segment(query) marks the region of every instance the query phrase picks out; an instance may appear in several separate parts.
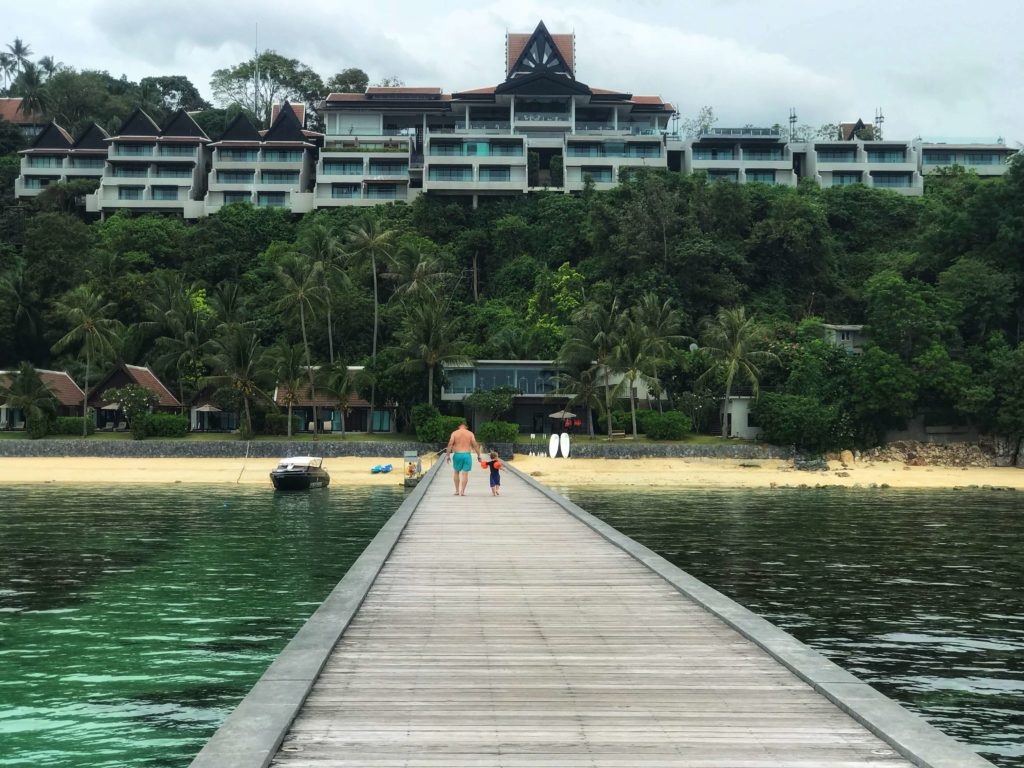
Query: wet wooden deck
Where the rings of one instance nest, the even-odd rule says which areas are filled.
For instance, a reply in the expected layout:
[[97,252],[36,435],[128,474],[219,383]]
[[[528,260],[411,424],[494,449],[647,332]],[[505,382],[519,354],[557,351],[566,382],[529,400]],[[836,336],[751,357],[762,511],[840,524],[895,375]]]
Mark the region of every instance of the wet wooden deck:
[[893,768],[913,765],[756,646],[526,482],[507,473],[501,498],[490,497],[483,471],[473,472],[468,497],[454,498],[449,467],[438,474],[321,673],[271,764],[282,768],[523,766],[647,768],[685,766],[692,768]]

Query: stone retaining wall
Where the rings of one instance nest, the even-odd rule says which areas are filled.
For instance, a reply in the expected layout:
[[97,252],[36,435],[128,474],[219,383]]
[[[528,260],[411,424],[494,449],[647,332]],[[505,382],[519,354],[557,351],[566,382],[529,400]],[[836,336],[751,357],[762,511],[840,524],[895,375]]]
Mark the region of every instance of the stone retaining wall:
[[372,458],[376,457],[401,459],[405,451],[415,451],[420,455],[438,450],[440,446],[415,442],[387,442],[327,440],[315,442],[267,441],[255,441],[248,443],[243,441],[149,440],[117,440],[57,439],[23,440],[0,440],[0,457],[99,457],[122,458],[241,458],[247,455],[251,458],[277,458],[298,455],[314,455],[332,458],[347,456]]
[[[0,457],[99,457],[122,458],[233,458],[247,456],[254,458],[273,458],[311,454],[329,458],[346,456],[363,457],[402,458],[404,451],[414,451],[421,455],[439,450],[443,446],[410,441],[384,442],[324,440],[319,442],[255,441],[248,444],[244,441],[150,440],[69,439],[24,439],[0,440]],[[740,443],[734,444],[647,444],[626,442],[573,445],[572,456],[578,458],[634,459],[639,458],[715,458],[749,460],[794,458],[792,450],[769,445]],[[517,444],[514,452],[521,454],[533,452],[546,455],[545,447]],[[487,448],[496,450],[506,459],[511,457],[510,444],[498,444]]]

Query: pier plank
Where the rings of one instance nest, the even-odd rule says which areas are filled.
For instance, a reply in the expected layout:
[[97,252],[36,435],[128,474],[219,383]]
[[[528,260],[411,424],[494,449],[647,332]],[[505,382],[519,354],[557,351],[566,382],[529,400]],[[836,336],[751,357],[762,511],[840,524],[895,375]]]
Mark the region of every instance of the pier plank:
[[337,644],[271,764],[280,768],[525,766],[637,768],[909,768],[909,762],[751,642],[519,478],[506,476],[501,496],[493,499],[477,475],[466,498],[451,495],[450,470],[445,469],[430,487],[352,621]]

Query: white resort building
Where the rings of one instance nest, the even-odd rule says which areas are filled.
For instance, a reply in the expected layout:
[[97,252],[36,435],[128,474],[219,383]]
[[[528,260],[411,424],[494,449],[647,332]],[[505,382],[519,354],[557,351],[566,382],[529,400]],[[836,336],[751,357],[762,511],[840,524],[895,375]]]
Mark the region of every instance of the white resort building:
[[[532,33],[507,33],[504,80],[495,85],[447,93],[439,87],[369,87],[362,93],[331,93],[317,106],[325,126],[324,135],[304,129],[304,109],[286,103],[275,109],[270,130],[260,131],[240,115],[213,144],[189,115],[179,110],[162,129],[138,109],[113,137],[90,135],[89,149],[100,140],[110,145],[101,176],[82,154],[82,168],[100,176],[100,190],[87,198],[87,210],[102,213],[124,210],[165,211],[196,219],[239,201],[301,213],[316,208],[375,205],[382,202],[410,201],[422,193],[455,197],[477,205],[482,198],[542,191],[579,192],[589,183],[599,190],[613,187],[633,168],[661,168],[683,173],[706,173],[709,180],[793,186],[806,177],[825,187],[858,184],[908,195],[923,195],[925,175],[959,165],[981,176],[1001,176],[1015,150],[1000,142],[954,143],[914,140],[874,140],[875,128],[860,121],[841,124],[834,139],[791,142],[779,127],[709,128],[697,137],[684,137],[674,130],[676,107],[659,97],[589,86],[576,78],[575,34],[550,34],[542,21]],[[75,151],[67,134],[54,124],[43,131],[25,153],[16,189],[18,196],[32,196],[48,183],[69,178]]]

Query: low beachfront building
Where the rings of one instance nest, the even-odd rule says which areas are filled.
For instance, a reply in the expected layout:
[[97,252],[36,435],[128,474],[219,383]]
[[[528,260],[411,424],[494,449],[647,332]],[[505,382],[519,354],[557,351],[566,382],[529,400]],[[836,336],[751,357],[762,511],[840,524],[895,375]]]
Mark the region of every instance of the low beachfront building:
[[[39,378],[53,396],[56,403],[57,416],[81,416],[84,397],[84,393],[67,372],[44,369],[36,369]],[[4,402],[0,402],[0,430],[24,430],[26,426],[25,414],[19,409],[10,406]],[[18,371],[0,371],[0,389],[9,386],[14,376],[18,375]]]
[[205,212],[203,197],[205,193],[207,146],[211,141],[189,114],[183,109],[174,113],[161,129],[143,109],[136,109],[125,121],[115,135],[106,139],[108,147],[106,163],[98,191],[86,197],[86,210],[103,215],[123,211],[176,214],[188,219],[200,218]]
[[862,354],[866,341],[866,334],[863,325],[851,325],[823,324],[825,340],[834,345],[842,348],[851,354]]
[[756,399],[750,392],[730,395],[727,402],[724,396],[719,405],[719,419],[724,437],[754,440],[762,433],[753,413],[754,406]]
[[246,114],[240,113],[228,127],[221,138],[209,145],[212,153],[204,213],[209,215],[232,203],[247,202],[259,207],[283,208],[299,215],[313,209],[313,186],[317,147],[321,134],[304,130],[300,113],[304,115],[304,107],[286,102],[274,107],[271,127],[265,131],[258,131]]
[[[396,432],[396,406],[392,403],[378,403],[371,414],[370,402],[361,394],[353,389],[345,403],[344,414],[338,399],[330,394],[324,387],[316,386],[312,390],[306,376],[294,391],[279,383],[273,391],[272,400],[282,413],[286,414],[290,402],[292,409],[292,416],[297,422],[294,432],[307,432],[329,433],[342,431],[342,416],[344,416],[344,432],[370,432],[372,417],[372,431],[378,433]],[[363,370],[363,366],[347,366],[350,377],[354,377]],[[314,407],[316,414],[316,422],[314,425]]]
[[106,393],[110,390],[130,385],[137,385],[151,392],[155,400],[151,412],[179,413],[183,406],[160,379],[147,367],[121,363],[103,377],[91,390],[89,404],[96,412],[96,427],[102,429],[125,428],[124,416],[119,403]]
[[0,97],[0,118],[16,126],[27,141],[32,139],[45,129],[47,122],[39,115],[23,107],[24,100],[20,97]]
[[109,137],[105,131],[94,123],[87,127],[77,139],[73,140],[67,132],[55,122],[50,122],[36,137],[28,148],[20,151],[21,158],[20,173],[15,182],[15,194],[19,197],[34,197],[51,184],[84,179],[99,180],[103,175],[108,152],[106,142]]

